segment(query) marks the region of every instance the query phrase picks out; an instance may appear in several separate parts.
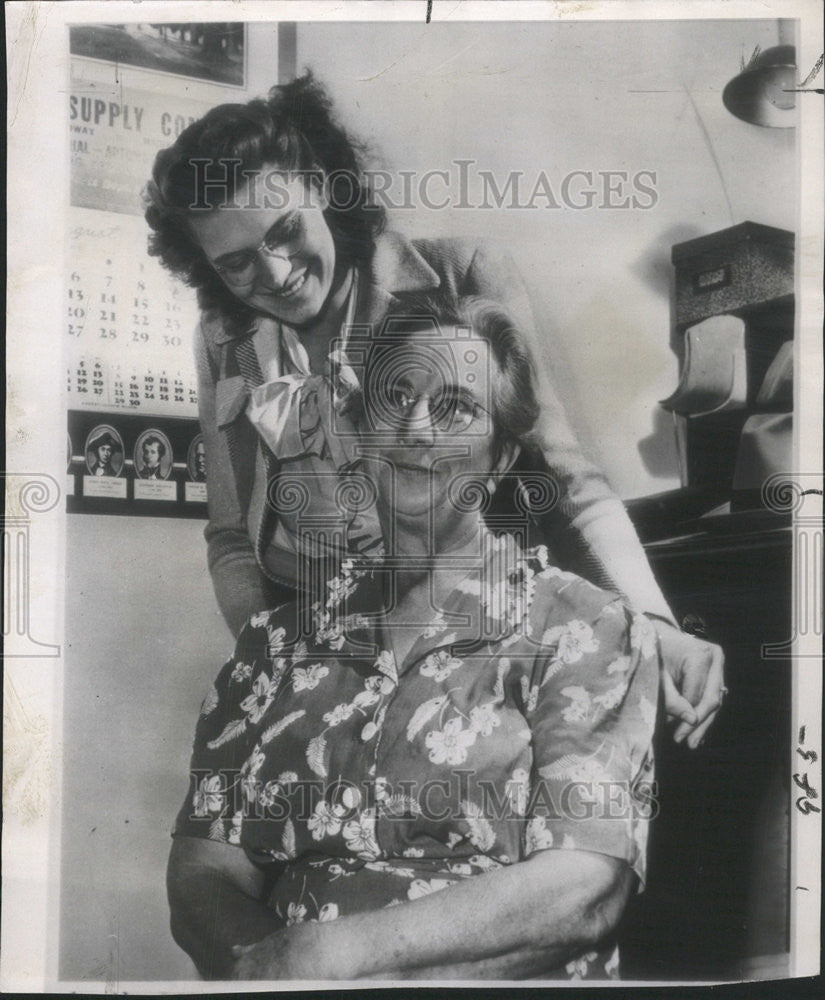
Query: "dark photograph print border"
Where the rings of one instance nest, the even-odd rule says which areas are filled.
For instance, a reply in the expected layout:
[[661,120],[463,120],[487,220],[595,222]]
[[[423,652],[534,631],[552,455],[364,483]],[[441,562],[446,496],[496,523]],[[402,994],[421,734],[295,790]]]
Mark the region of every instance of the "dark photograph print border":
[[154,71],[242,88],[246,79],[246,31],[244,22],[166,22],[162,23],[89,24],[69,26],[71,55],[120,63]]

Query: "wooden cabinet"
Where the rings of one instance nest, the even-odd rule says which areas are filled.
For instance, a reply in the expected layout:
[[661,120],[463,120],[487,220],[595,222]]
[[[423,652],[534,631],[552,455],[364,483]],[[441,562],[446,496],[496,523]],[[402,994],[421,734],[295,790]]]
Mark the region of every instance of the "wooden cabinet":
[[647,890],[632,903],[623,934],[623,977],[661,980],[743,978],[758,956],[779,956],[788,949],[788,899],[790,715],[790,661],[762,657],[762,644],[783,642],[791,636],[791,526],[786,518],[763,511],[696,520],[694,530],[678,538],[647,544],[648,555],[664,591],[678,617],[693,612],[705,619],[709,636],[725,648],[728,697],[703,746],[694,752],[674,744],[668,732],[661,732],[657,748],[659,813],[651,828]]

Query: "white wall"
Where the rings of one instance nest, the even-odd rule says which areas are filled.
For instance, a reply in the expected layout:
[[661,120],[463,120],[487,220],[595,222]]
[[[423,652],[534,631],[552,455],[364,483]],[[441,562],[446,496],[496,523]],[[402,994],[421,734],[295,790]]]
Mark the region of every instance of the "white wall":
[[61,902],[60,975],[62,979],[110,981],[195,978],[194,967],[170,938],[165,890],[165,872],[173,821],[187,791],[189,758],[199,706],[208,687],[234,644],[215,603],[206,564],[203,521],[109,516],[75,515],[68,517],[64,695],[63,814],[61,861]]
[[541,322],[556,333],[551,363],[574,424],[622,497],[638,496],[679,486],[671,424],[656,404],[676,387],[678,364],[670,348],[671,244],[749,220],[794,230],[796,208],[794,130],[761,129],[735,119],[723,108],[721,90],[757,46],[777,45],[777,22],[560,23],[298,24],[298,70],[308,66],[328,85],[345,123],[374,144],[388,167],[407,170],[448,169],[453,158],[473,158],[503,181],[508,170],[522,170],[531,178],[542,168],[556,184],[571,170],[656,170],[660,200],[653,210],[420,210],[394,213],[393,224],[407,235],[462,235],[497,238],[509,248],[546,305]]
[[[121,981],[196,979],[194,966],[170,937],[165,875],[172,825],[187,789],[189,758],[199,704],[234,643],[217,608],[207,568],[203,521],[115,516],[68,515],[67,519],[63,779],[59,968],[63,980]],[[257,24],[248,33],[248,97],[262,93],[277,80],[277,25]],[[247,94],[188,80],[185,95],[213,103],[246,99]]]

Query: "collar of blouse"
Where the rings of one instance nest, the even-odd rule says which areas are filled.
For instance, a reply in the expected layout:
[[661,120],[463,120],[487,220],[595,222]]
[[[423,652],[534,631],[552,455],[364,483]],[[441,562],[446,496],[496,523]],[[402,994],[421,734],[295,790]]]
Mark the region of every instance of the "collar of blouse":
[[[433,609],[428,621],[409,624],[418,636],[397,672],[404,673],[416,663],[440,649],[448,648],[457,655],[467,655],[484,646],[518,634],[523,620],[528,616],[534,587],[531,569],[513,536],[485,534],[485,543],[478,559],[466,560],[466,574],[438,609]],[[325,598],[312,605],[315,635],[343,655],[373,661],[392,646],[385,617],[393,599],[393,565],[383,558],[365,561],[348,560],[341,564],[340,572],[327,582]]]

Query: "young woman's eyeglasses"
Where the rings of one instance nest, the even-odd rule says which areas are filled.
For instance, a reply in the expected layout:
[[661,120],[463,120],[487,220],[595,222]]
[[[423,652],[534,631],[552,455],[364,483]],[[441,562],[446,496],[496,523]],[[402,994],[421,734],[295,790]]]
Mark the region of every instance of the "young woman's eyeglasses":
[[[236,286],[251,284],[255,280],[258,260],[259,256],[279,258],[289,262],[298,252],[294,245],[304,236],[303,222],[299,212],[294,212],[284,219],[278,220],[270,229],[259,246],[255,249],[241,251],[223,256],[212,262],[215,271],[229,284]],[[292,249],[291,253],[285,252]]]

